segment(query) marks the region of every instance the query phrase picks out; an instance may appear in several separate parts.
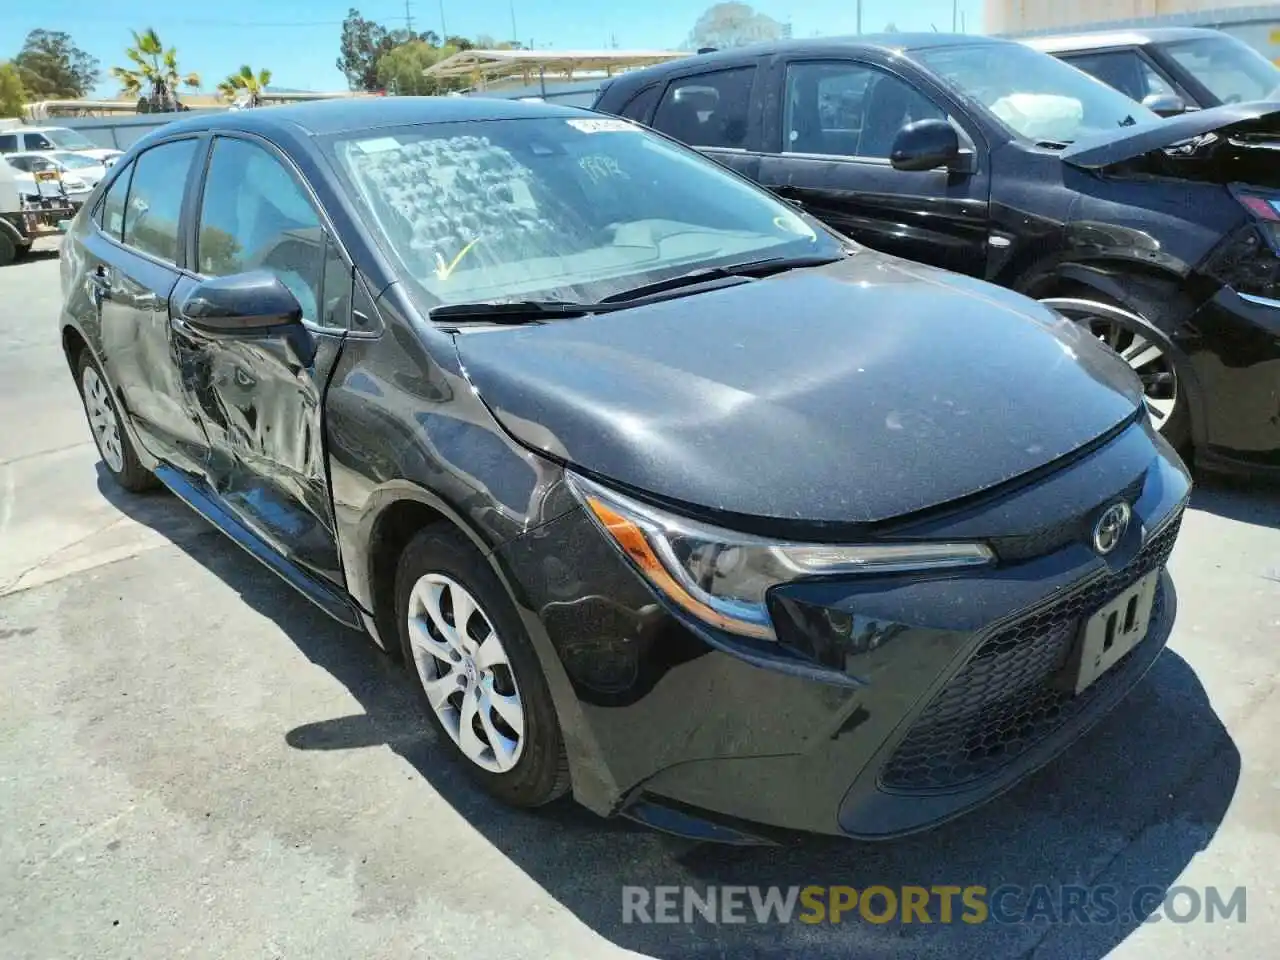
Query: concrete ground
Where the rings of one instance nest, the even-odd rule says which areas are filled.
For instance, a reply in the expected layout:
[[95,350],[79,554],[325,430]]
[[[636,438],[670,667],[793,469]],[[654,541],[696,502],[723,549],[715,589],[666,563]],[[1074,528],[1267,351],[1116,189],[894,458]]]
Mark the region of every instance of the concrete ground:
[[[1280,836],[1280,496],[1208,484],[1199,488],[1172,564],[1180,592],[1180,616],[1171,649],[1121,708],[1044,772],[981,811],[925,835],[881,846],[809,838],[784,851],[693,846],[591,816],[567,802],[535,815],[505,811],[472,792],[431,741],[402,675],[359,635],[334,625],[168,495],[125,496],[104,479],[57,342],[57,254],[0,270],[0,953],[6,959],[72,957],[429,958],[610,957],[629,951],[656,957],[785,957],[1038,958],[1267,956],[1280,938]],[[1142,885],[1247,888],[1246,922],[1046,925],[634,925],[621,922],[622,885],[696,885],[1111,884],[1126,893]]]

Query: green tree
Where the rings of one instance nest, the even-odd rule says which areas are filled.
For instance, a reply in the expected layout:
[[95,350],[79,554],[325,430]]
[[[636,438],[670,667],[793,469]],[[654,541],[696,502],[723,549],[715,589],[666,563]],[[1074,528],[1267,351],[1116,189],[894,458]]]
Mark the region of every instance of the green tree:
[[19,71],[11,62],[0,63],[0,118],[20,118],[23,114],[23,108],[27,100],[27,94],[24,88]]
[[419,42],[430,48],[439,48],[441,39],[434,31],[412,32],[405,30],[392,30],[372,20],[362,17],[357,8],[351,8],[343,22],[339,56],[335,64],[346,78],[350,89],[369,92],[384,89],[386,85],[379,78],[379,61],[396,47]]
[[737,47],[752,43],[780,39],[784,33],[784,25],[768,16],[758,12],[748,4],[733,0],[715,4],[704,11],[695,24],[686,45],[691,49],[710,47],[718,49]]
[[96,84],[100,76],[99,61],[75,45],[68,33],[38,29],[28,33],[22,48],[12,61],[26,90],[33,99],[79,99],[85,97]]
[[437,95],[467,86],[464,78],[435,78],[424,76],[424,71],[431,66],[457,53],[457,49],[451,46],[434,46],[422,40],[414,40],[393,47],[378,59],[376,75],[379,87],[394,95]]
[[170,112],[181,108],[177,90],[181,84],[195,90],[200,84],[200,76],[195,73],[182,74],[178,66],[176,48],[165,48],[154,28],[149,28],[141,33],[133,31],[134,45],[124,51],[132,67],[112,67],[110,73],[120,83],[123,95],[141,97],[140,108],[155,112]]
[[229,101],[235,101],[243,96],[247,101],[248,106],[255,107],[260,105],[262,95],[271,81],[272,73],[267,69],[261,69],[255,73],[249,65],[242,65],[239,71],[231,74],[217,86],[217,90],[222,97]]

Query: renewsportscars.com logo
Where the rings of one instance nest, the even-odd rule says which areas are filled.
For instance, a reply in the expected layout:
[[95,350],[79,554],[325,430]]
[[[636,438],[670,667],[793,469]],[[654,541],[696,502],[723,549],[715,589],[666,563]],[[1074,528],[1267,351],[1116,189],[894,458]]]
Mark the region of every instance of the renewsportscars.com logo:
[[1114,886],[1019,886],[947,885],[891,887],[880,885],[864,887],[811,885],[806,887],[710,886],[701,889],[690,886],[622,887],[622,923],[790,924],[836,924],[845,922],[943,924],[1090,924],[1246,921],[1247,903],[1246,889],[1141,886],[1126,892]]

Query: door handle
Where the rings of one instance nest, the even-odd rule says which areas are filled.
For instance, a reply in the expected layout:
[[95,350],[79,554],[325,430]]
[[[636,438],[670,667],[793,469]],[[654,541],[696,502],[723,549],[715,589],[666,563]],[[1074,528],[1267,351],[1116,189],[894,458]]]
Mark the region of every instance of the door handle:
[[100,304],[102,300],[109,298],[110,294],[111,280],[109,269],[102,265],[98,265],[87,277],[91,296],[96,304]]

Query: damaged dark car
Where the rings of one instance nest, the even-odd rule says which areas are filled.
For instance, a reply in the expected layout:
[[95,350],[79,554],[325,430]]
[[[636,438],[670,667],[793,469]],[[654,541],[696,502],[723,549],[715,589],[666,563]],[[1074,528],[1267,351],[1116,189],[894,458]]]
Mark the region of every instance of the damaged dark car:
[[1280,477],[1280,102],[1239,103],[1164,119],[1103,83],[1021,43],[969,36],[892,34],[852,39],[789,41],[701,55],[617,77],[604,88],[595,109],[632,118],[688,143],[875,249],[993,281],[1041,300],[1090,329],[1123,356],[1143,380],[1151,419],[1169,440],[1205,467]]
[[338,621],[369,632],[414,678],[443,763],[451,755],[493,796],[533,808],[569,792],[590,809],[704,839],[755,843],[779,827],[864,837],[898,836],[960,814],[1020,781],[1118,704],[1165,647],[1177,596],[1166,568],[1191,488],[1184,464],[1146,417],[1140,381],[1118,356],[1050,308],[1003,288],[859,247],[742,178],[630,122],[564,106],[467,98],[390,98],[255,110],[173,122],[131,149],[71,226],[62,257],[62,339],[106,473],[129,491],[164,485]]

